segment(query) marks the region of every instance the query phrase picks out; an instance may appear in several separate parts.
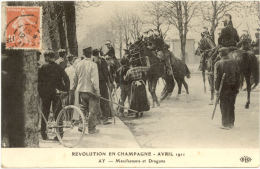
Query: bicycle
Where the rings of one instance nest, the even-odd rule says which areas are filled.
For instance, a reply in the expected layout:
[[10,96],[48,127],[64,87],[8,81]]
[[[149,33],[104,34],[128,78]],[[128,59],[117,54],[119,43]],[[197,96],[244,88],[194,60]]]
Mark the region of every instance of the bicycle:
[[[56,135],[59,141],[63,146],[67,147],[72,148],[78,145],[82,140],[84,136],[86,127],[85,129],[86,124],[85,117],[81,110],[77,107],[73,105],[65,105],[63,100],[67,95],[68,97],[68,92],[62,92],[58,94],[59,102],[60,103],[62,108],[60,112],[58,114],[56,121],[52,118],[49,120],[45,117],[39,106],[38,107],[40,113],[43,119],[46,124],[46,131],[47,135],[52,134]],[[54,113],[50,112],[50,115]]]

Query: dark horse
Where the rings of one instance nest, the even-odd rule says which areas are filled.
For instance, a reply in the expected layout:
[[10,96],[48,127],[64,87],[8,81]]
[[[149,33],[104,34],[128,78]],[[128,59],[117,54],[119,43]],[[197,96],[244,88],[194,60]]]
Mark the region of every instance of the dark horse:
[[156,88],[158,80],[161,77],[165,74],[164,67],[164,62],[162,61],[156,56],[158,54],[154,51],[149,49],[148,48],[144,40],[142,39],[140,39],[134,43],[129,47],[131,59],[138,60],[139,60],[141,66],[146,66],[150,65],[150,68],[148,72],[147,73],[147,78],[149,91],[152,97],[153,102],[152,106],[154,107],[156,102],[157,106],[160,106],[156,93]]
[[[134,51],[135,52],[131,52],[131,56],[135,59],[139,59],[142,66],[143,65],[147,65],[147,61],[145,59],[146,56],[148,56],[148,60],[150,65],[150,69],[148,73],[147,74],[147,78],[149,90],[150,94],[151,93],[153,101],[153,108],[155,103],[159,106],[158,98],[157,97],[155,92],[158,80],[160,78],[164,79],[166,83],[161,95],[161,101],[165,99],[167,96],[171,95],[175,85],[174,79],[175,79],[178,85],[178,94],[181,94],[181,89],[183,84],[184,86],[188,95],[189,93],[188,86],[186,82],[185,81],[185,76],[190,77],[190,73],[188,68],[187,65],[173,55],[174,54],[167,49],[169,48],[157,48],[157,52],[148,48],[146,43],[141,38],[140,40],[136,42],[132,45],[130,47],[130,51]],[[174,72],[172,73],[166,73],[168,72]]]
[[241,79],[245,78],[246,83],[247,95],[247,101],[245,107],[245,108],[249,108],[250,101],[251,83],[251,76],[252,76],[254,81],[254,85],[253,88],[254,88],[258,85],[259,81],[259,63],[257,58],[254,53],[250,51],[246,51],[241,49],[238,49],[231,52],[229,56],[237,61],[238,64],[240,69],[241,81],[241,88],[242,86],[243,80]]
[[[236,60],[239,66],[240,73],[241,79],[241,88],[242,86],[243,80],[245,77],[247,88],[246,86],[247,92],[247,101],[245,107],[245,108],[249,108],[250,100],[251,84],[250,80],[252,75],[254,82],[254,84],[253,89],[259,82],[259,63],[257,58],[253,52],[251,51],[246,51],[242,49],[238,49],[235,47],[231,47],[230,50],[229,57]],[[207,67],[212,67],[219,57],[216,57],[216,56],[218,52],[218,47],[212,49],[212,53],[209,56],[207,65],[210,65]],[[214,80],[214,75],[213,78]]]
[[[178,97],[181,93],[182,85],[183,85],[186,91],[186,94],[190,94],[189,93],[188,85],[185,80],[185,76],[188,78],[190,78],[190,72],[186,64],[178,58],[174,56],[174,54],[167,49],[166,48],[163,52],[165,56],[166,66],[167,71],[164,77],[162,78],[166,81],[166,85],[162,93],[161,101],[162,99],[163,101],[166,97],[170,96],[174,88],[174,78],[177,83],[178,87]],[[170,85],[170,86],[168,85],[169,83]]]

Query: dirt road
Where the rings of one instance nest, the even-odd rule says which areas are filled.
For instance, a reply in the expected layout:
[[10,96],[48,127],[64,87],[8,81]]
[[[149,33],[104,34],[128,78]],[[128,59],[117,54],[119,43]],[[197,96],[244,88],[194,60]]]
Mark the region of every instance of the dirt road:
[[[259,88],[251,93],[251,100],[250,109],[245,109],[244,107],[246,100],[246,92],[240,91],[236,101],[235,109],[235,127],[231,130],[226,130],[220,129],[221,123],[221,116],[219,106],[217,108],[215,119],[211,121],[211,116],[213,109],[213,105],[208,105],[210,96],[208,84],[207,85],[207,93],[205,94],[203,90],[202,79],[201,74],[192,74],[192,78],[187,80],[190,90],[189,98],[187,99],[184,90],[182,94],[178,99],[176,98],[177,92],[177,88],[175,87],[173,95],[169,99],[162,102],[160,107],[156,108],[152,108],[149,112],[144,112],[144,117],[140,119],[130,118],[124,119],[125,124],[126,123],[133,133],[141,147],[148,148],[218,148],[258,148],[259,146]],[[158,97],[162,90],[163,84],[161,81],[157,90]]]

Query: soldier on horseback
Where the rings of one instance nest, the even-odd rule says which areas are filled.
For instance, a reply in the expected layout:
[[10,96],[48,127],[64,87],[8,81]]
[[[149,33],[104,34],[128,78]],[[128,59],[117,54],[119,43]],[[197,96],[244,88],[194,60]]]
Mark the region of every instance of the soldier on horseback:
[[[252,76],[255,84],[253,88],[259,83],[259,68],[258,61],[256,57],[253,52],[249,51],[246,51],[251,48],[249,48],[248,39],[244,37],[249,36],[247,35],[243,37],[242,38],[242,46],[239,50],[237,47],[239,40],[240,40],[237,31],[233,26],[232,22],[232,18],[230,14],[226,14],[224,17],[224,26],[225,26],[221,31],[218,41],[220,47],[226,47],[227,49],[228,57],[235,60],[239,67],[239,72],[241,81],[244,77],[245,78],[247,86],[247,101],[245,107],[245,108],[249,108],[250,100],[251,84],[250,79],[252,74]],[[214,61],[215,64],[218,59],[217,57]]]
[[208,58],[210,50],[211,49],[215,47],[215,43],[213,42],[207,29],[203,28],[205,29],[201,34],[201,38],[202,38],[199,43],[200,51],[202,55],[201,56],[200,64],[199,69],[203,72],[205,72],[206,68],[206,58]]
[[205,74],[207,70],[208,75],[208,79],[210,87],[211,95],[211,100],[210,104],[213,104],[214,95],[214,91],[213,74],[213,69],[212,60],[211,58],[214,53],[216,45],[215,44],[206,27],[204,30],[201,34],[202,39],[200,40],[197,52],[199,52],[201,55],[200,65],[199,68],[202,72],[203,81],[204,85],[204,92],[206,92],[206,87],[205,80],[206,82]]
[[225,14],[224,19],[224,27],[221,31],[220,35],[218,39],[218,44],[222,46],[223,47],[236,47],[236,46],[239,41],[239,37],[237,31],[233,26],[232,20],[232,16],[229,14]]

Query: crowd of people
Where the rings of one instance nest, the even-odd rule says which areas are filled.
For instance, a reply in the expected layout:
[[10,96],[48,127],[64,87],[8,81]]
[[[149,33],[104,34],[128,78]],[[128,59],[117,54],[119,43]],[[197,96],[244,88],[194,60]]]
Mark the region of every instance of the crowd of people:
[[[120,59],[119,63],[115,56],[115,51],[109,40],[105,44],[108,50],[105,54],[101,49],[93,49],[90,47],[83,49],[83,57],[77,57],[67,53],[63,48],[58,51],[59,58],[56,58],[55,52],[50,50],[43,53],[45,61],[43,65],[39,64],[39,78],[38,89],[40,97],[42,101],[42,111],[46,118],[49,116],[51,104],[55,119],[62,108],[62,104],[58,103],[63,99],[59,99],[61,96],[65,101],[65,105],[73,105],[76,99],[88,122],[88,133],[91,134],[97,133],[96,124],[108,125],[112,123],[108,120],[113,116],[111,101],[113,105],[112,95],[116,93],[117,88],[121,88],[118,111],[120,115],[124,116],[125,104],[127,98],[129,103],[128,114],[135,113],[135,117],[143,116],[143,112],[149,110],[150,106],[147,98],[146,87],[146,75],[150,68],[148,64],[143,65],[139,62],[131,57],[133,51],[126,48],[124,56]],[[232,47],[236,47],[240,40],[236,29],[233,27],[231,15],[226,14],[224,18],[224,27],[219,35],[218,44],[218,59],[214,65],[214,85],[220,100],[220,105],[222,116],[222,125],[224,129],[229,129],[233,128],[235,119],[234,114],[234,106],[239,87],[239,78],[238,65],[228,55]],[[200,43],[202,53],[200,69],[204,70],[205,58],[208,53],[208,49],[214,48],[215,44],[206,28],[201,35],[202,39]],[[147,45],[149,49],[161,50],[167,46],[164,42],[160,34],[150,30],[144,33],[142,39],[148,42],[152,39],[154,42]],[[47,140],[46,125],[42,119],[41,130],[42,139]],[[221,80],[224,72],[226,76],[220,93]],[[75,91],[78,92],[78,99],[75,95]],[[38,53],[38,59],[41,54],[42,53]],[[206,39],[207,43],[203,43]],[[209,46],[202,46],[206,44]]]
[[[77,101],[81,110],[84,114],[88,123],[88,133],[91,134],[97,133],[96,125],[99,124],[108,125],[112,123],[109,120],[113,115],[111,103],[112,92],[116,92],[117,87],[121,89],[121,95],[120,95],[118,111],[122,114],[124,113],[124,103],[128,97],[129,103],[129,109],[129,113],[137,112],[137,115],[143,115],[142,111],[146,111],[149,110],[149,105],[146,94],[144,78],[145,73],[150,67],[144,67],[133,61],[129,66],[129,61],[127,57],[127,49],[125,55],[120,61],[120,67],[115,71],[115,75],[111,74],[113,67],[112,67],[117,60],[115,56],[115,52],[109,40],[105,44],[108,50],[105,54],[99,49],[93,49],[90,47],[83,49],[83,57],[76,57],[70,54],[67,54],[67,51],[63,49],[58,50],[58,59],[56,56],[55,52],[51,50],[48,50],[43,53],[45,63],[40,65],[40,57],[41,53],[37,51],[38,63],[38,90],[42,105],[42,111],[45,117],[48,118],[52,109],[55,121],[62,108],[62,105],[73,105]],[[41,135],[43,140],[48,139],[45,122],[42,118],[41,123]],[[83,130],[80,127],[79,131]],[[56,136],[54,139],[58,140]],[[77,91],[78,95],[75,94]]]

